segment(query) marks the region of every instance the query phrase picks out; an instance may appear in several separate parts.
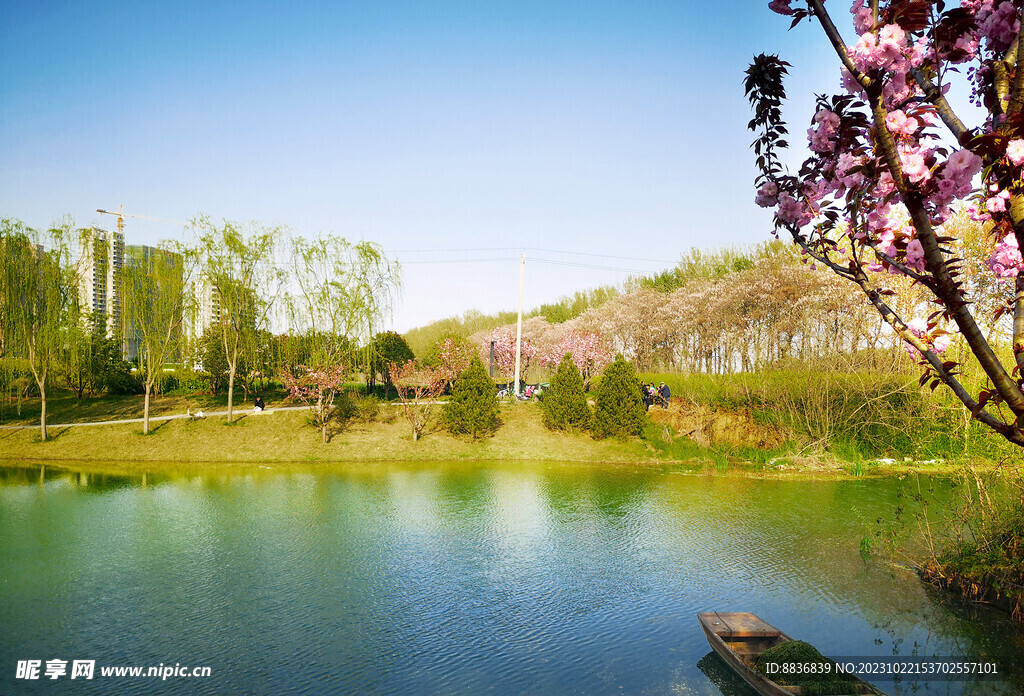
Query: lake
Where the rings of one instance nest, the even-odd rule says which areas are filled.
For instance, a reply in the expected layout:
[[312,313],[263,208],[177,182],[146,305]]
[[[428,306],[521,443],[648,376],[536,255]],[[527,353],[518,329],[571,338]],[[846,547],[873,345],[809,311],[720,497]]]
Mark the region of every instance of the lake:
[[[922,585],[913,573],[886,563],[864,564],[860,540],[892,517],[899,489],[918,486],[914,479],[772,480],[664,469],[509,463],[460,463],[267,470],[255,467],[229,473],[120,476],[25,466],[0,468],[0,691],[21,693],[398,694],[752,694],[712,653],[695,617],[700,610],[750,611],[832,656],[943,655],[997,661],[1001,678],[972,681],[873,681],[888,694],[1017,694],[1024,691],[1024,638],[1019,626],[997,611],[973,607]],[[210,677],[101,677],[100,666],[209,666]],[[69,679],[73,660],[95,660],[95,679]],[[41,660],[39,680],[17,679],[17,662]],[[68,675],[45,678],[46,661],[66,659]]]

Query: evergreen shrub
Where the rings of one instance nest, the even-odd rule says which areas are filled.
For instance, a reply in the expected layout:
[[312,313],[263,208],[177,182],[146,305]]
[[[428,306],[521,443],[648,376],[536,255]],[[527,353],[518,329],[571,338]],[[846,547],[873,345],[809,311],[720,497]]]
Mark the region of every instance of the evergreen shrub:
[[584,430],[590,426],[591,414],[586,398],[582,377],[570,354],[566,354],[562,359],[552,380],[550,388],[545,391],[542,403],[544,425],[550,429],[565,430],[577,429]]
[[631,362],[627,362],[620,354],[605,370],[596,391],[595,401],[596,405],[592,427],[594,438],[638,436],[642,435],[647,419],[642,396],[642,387]]
[[445,405],[441,417],[442,423],[452,434],[468,434],[475,439],[493,434],[500,424],[499,410],[494,383],[488,375],[479,358],[474,356],[469,366],[453,384],[451,398]]

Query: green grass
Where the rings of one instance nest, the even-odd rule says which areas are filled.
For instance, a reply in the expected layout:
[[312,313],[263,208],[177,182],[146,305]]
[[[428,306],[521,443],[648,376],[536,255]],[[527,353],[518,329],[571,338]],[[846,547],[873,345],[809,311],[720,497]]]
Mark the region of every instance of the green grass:
[[[72,392],[58,391],[47,398],[47,424],[55,424],[142,418],[144,410],[144,395],[117,395],[76,398]],[[186,413],[186,409],[210,411],[227,409],[227,393],[220,393],[215,395],[202,394],[186,395],[151,395],[150,416]],[[0,399],[0,425],[35,425],[39,423],[40,411],[40,401],[37,396],[23,401],[19,417],[16,402],[10,398]],[[260,392],[268,407],[283,405],[286,395],[279,387]],[[234,407],[240,409],[252,408],[252,398],[246,400],[242,391],[238,389],[234,396]]]
[[801,451],[818,453],[853,463],[888,457],[895,458],[996,461],[1007,456],[1019,456],[1018,449],[968,417],[965,410],[946,389],[932,391],[918,387],[917,372],[867,371],[838,371],[799,369],[777,369],[754,373],[723,375],[694,374],[690,375],[648,373],[640,375],[642,381],[668,384],[675,400],[750,414],[752,420],[785,429]]
[[[0,459],[20,459],[112,461],[218,461],[222,462],[458,459],[462,458],[609,461],[705,462],[721,470],[740,463],[773,473],[795,470],[832,471],[857,476],[950,466],[958,462],[992,463],[1020,452],[964,416],[964,410],[942,395],[919,389],[912,375],[889,373],[830,373],[806,370],[776,370],[744,375],[700,375],[644,374],[642,380],[669,383],[677,406],[693,403],[745,415],[738,428],[756,431],[759,423],[784,434],[771,446],[755,447],[716,443],[705,448],[661,425],[648,425],[643,438],[599,443],[582,433],[558,434],[543,429],[537,404],[502,404],[504,424],[495,437],[473,445],[435,430],[415,445],[398,406],[382,405],[392,422],[351,423],[325,447],[302,411],[247,417],[227,428],[223,420],[155,422],[151,436],[142,437],[140,424],[63,429],[51,428],[52,443],[38,443],[38,431],[0,431]],[[58,389],[48,400],[48,424],[142,418],[142,396],[108,396],[79,399]],[[226,409],[226,395],[153,396],[150,415],[183,414],[188,408],[210,412]],[[12,399],[0,400],[0,424],[38,424],[39,398],[25,399],[19,417]],[[270,409],[284,404],[286,394],[279,387],[261,391]],[[234,400],[238,410],[252,407],[239,390]],[[365,384],[351,383],[348,391],[362,395]],[[896,465],[878,465],[878,458],[895,458]],[[919,466],[915,462],[940,459],[941,464]]]
[[519,460],[635,463],[659,460],[641,439],[598,441],[583,433],[555,433],[544,428],[538,404],[502,405],[502,425],[494,436],[477,442],[452,436],[436,428],[414,443],[409,425],[400,415],[389,423],[350,424],[335,434],[329,444],[322,444],[319,431],[308,425],[308,413],[302,410],[255,415],[247,414],[229,428],[223,418],[158,422],[149,436],[141,435],[141,424],[131,424],[51,429],[52,440],[40,443],[38,430],[0,431],[0,459],[91,462],[132,470],[153,462],[178,463],[208,462],[215,467],[265,462]]

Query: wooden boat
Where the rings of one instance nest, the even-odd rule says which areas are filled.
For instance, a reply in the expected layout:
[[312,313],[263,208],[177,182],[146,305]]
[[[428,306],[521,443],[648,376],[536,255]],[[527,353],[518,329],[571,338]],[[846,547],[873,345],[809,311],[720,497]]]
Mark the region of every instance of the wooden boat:
[[[802,692],[801,687],[780,685],[766,677],[753,665],[763,651],[793,639],[753,614],[742,612],[704,612],[697,615],[701,625],[714,652],[761,696],[799,696]],[[857,679],[850,684],[853,689],[849,696],[862,695],[885,696],[881,692],[862,680]]]

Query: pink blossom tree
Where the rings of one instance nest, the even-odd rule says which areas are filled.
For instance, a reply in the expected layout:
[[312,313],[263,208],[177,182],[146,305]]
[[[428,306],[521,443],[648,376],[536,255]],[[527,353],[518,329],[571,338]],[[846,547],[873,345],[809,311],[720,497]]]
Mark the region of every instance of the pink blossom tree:
[[585,386],[614,359],[614,353],[608,341],[596,332],[579,331],[570,329],[546,348],[539,357],[540,365],[554,370],[566,354],[570,355],[581,375]]
[[[778,158],[788,132],[780,116],[787,63],[775,56],[758,55],[747,72],[746,89],[755,113],[749,127],[760,134],[753,144],[760,172],[755,202],[774,210],[776,231],[787,231],[813,266],[820,265],[853,282],[894,332],[920,355],[923,383],[947,385],[975,418],[1014,444],[1024,445],[1024,395],[1021,378],[1024,362],[1024,267],[1020,251],[1024,243],[1024,52],[1020,4],[1007,0],[964,0],[954,7],[937,0],[896,0],[852,3],[853,42],[846,41],[821,0],[773,0],[768,7],[792,18],[792,27],[806,19],[817,20],[831,44],[840,64],[844,93],[819,97],[807,136],[810,155],[795,175],[785,170]],[[960,242],[945,225],[957,207],[964,207],[990,231],[989,273],[1015,288],[1010,302],[995,311],[1012,318],[1012,364],[1005,364],[979,324],[978,312],[955,251]],[[928,292],[936,309],[926,319],[900,315],[888,302],[890,274],[906,276]],[[977,395],[969,391],[958,378],[959,363],[939,357],[948,342],[947,331],[960,335],[989,381]],[[972,127],[964,123],[945,98],[951,81],[961,75],[972,84],[973,101],[986,109],[986,119]]]
[[285,366],[281,374],[283,384],[289,393],[289,399],[302,402],[310,408],[314,425],[321,429],[324,444],[329,441],[328,427],[335,410],[334,403],[338,395],[344,387],[347,371],[342,365],[315,367],[298,366],[294,369]]
[[397,390],[404,416],[413,429],[413,442],[417,441],[433,420],[433,410],[434,402],[443,391],[447,383],[444,371],[419,367],[413,359],[401,365],[389,364],[391,382]]
[[[504,381],[509,382],[514,381],[516,349],[516,330],[515,325],[496,328],[489,336],[481,347],[481,359],[485,366],[488,364],[489,358],[490,342],[494,341],[494,365]],[[520,375],[526,375],[531,361],[538,353],[537,348],[529,338],[523,337],[520,343],[520,358],[521,366]]]
[[468,367],[472,358],[474,350],[472,344],[466,340],[447,337],[437,342],[432,357],[434,362],[433,369],[445,386],[456,380]]

